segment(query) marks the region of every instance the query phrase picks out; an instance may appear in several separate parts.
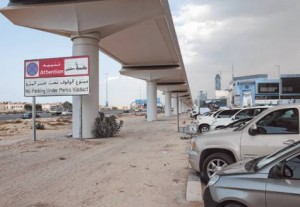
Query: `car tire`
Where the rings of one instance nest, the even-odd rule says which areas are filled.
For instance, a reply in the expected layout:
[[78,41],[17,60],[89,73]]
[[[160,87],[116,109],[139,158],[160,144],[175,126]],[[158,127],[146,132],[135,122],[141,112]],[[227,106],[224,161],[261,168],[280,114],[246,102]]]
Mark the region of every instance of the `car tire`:
[[204,125],[200,125],[199,128],[199,132],[201,133],[206,132],[210,130],[210,126],[207,124],[202,124]]
[[211,176],[222,168],[230,164],[234,163],[234,161],[232,157],[227,154],[223,153],[214,153],[210,155],[204,160],[201,170],[202,169],[204,181],[207,182],[208,182]]
[[222,206],[224,207],[247,207],[245,205],[237,203],[228,203],[224,205]]

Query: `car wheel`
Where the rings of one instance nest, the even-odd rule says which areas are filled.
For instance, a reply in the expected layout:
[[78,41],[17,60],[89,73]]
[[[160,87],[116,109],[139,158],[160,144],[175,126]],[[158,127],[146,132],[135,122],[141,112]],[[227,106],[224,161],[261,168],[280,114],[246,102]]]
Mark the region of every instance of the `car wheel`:
[[222,207],[245,207],[247,206],[237,203],[229,203],[227,204],[226,204]]
[[216,173],[226,166],[233,163],[234,161],[230,156],[224,153],[216,153],[212,154],[206,158],[203,164],[202,170],[203,172],[203,176],[205,181],[208,182],[211,177]]
[[210,130],[210,126],[206,124],[202,124],[204,125],[200,125],[199,128],[199,132],[201,133],[206,132]]

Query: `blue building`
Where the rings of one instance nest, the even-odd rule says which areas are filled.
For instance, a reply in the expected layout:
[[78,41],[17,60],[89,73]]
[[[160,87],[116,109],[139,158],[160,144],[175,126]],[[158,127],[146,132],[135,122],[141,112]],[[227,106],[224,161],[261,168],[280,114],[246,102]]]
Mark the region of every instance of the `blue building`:
[[234,77],[230,84],[229,90],[230,92],[230,99],[231,105],[244,107],[248,106],[263,105],[272,105],[293,103],[300,102],[300,74],[282,74],[279,79],[268,79],[268,74],[257,74],[259,75],[242,76],[238,77]]

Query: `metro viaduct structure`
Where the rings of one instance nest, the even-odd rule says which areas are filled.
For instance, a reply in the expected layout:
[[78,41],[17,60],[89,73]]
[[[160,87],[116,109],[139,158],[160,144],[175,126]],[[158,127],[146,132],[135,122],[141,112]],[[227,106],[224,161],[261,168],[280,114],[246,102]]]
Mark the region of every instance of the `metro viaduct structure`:
[[[11,0],[7,7],[1,9],[0,12],[14,24],[60,35],[70,38],[73,43],[73,56],[89,55],[90,59],[90,95],[81,97],[73,96],[73,137],[92,138],[92,128],[94,121],[98,114],[99,98],[99,51],[103,52],[122,64],[121,74],[147,81],[147,121],[154,121],[158,118],[156,104],[157,90],[162,90],[165,95],[165,116],[171,116],[171,97],[180,97],[180,110],[192,106],[192,100],[188,82],[179,46],[174,27],[171,14],[167,0],[81,0]],[[173,108],[177,109],[176,100]]]

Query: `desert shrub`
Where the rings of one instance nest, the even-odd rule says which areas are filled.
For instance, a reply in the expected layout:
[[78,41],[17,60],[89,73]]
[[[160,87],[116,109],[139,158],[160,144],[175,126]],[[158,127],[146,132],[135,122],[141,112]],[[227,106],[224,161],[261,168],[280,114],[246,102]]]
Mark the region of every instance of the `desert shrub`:
[[15,120],[14,122],[15,124],[19,124],[22,123],[22,120]]
[[37,122],[36,125],[36,129],[39,130],[44,130],[45,128],[44,124],[40,122]]
[[97,138],[103,138],[112,137],[119,133],[120,129],[123,125],[123,120],[120,120],[119,124],[117,121],[117,117],[116,116],[112,116],[106,117],[103,112],[99,112],[99,116],[95,119],[94,126],[92,131],[93,135]]

